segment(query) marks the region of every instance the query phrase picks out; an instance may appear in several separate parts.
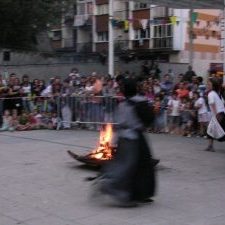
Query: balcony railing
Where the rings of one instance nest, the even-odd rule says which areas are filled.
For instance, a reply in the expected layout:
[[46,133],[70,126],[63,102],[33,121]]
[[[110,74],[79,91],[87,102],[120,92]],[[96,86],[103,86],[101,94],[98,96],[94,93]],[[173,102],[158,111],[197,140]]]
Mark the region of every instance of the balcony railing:
[[88,53],[92,52],[92,43],[90,42],[87,42],[83,43],[76,43],[76,52],[81,53]]
[[172,49],[173,47],[173,37],[165,37],[163,38],[154,38],[153,41],[153,49],[160,49],[164,48],[165,50],[165,48],[169,49],[167,48]]
[[114,48],[115,52],[119,52],[128,50],[129,48],[129,41],[127,40],[117,40],[115,41],[114,42]]
[[92,26],[92,15],[75,15],[74,18],[74,26],[77,27],[85,27]]

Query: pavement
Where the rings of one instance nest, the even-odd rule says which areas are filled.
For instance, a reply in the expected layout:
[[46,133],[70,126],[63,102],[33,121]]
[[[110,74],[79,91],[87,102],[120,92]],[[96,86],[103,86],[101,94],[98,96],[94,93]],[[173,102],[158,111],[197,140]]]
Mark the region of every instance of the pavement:
[[0,225],[119,225],[225,225],[225,143],[219,143],[215,145],[216,152],[206,152],[202,150],[207,146],[207,140],[200,138],[188,138],[169,135],[148,135],[156,158],[160,158],[161,162],[157,170],[158,189],[153,204],[143,204],[136,208],[119,208],[104,204],[90,198],[90,192],[93,191],[92,183],[84,180],[88,177],[96,175],[96,171],[87,169],[78,162],[69,157],[66,151],[71,150],[79,154],[84,154],[97,145],[99,133],[91,131],[77,130],[68,130],[54,131],[43,130],[39,131],[17,132],[0,132]]

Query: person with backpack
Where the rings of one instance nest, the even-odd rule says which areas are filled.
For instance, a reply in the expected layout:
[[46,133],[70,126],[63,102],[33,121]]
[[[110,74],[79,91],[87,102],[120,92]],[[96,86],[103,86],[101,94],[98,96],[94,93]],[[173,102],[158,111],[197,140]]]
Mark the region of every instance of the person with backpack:
[[96,181],[99,187],[100,193],[110,196],[119,206],[128,207],[135,206],[140,202],[152,202],[151,198],[155,195],[156,184],[155,165],[158,161],[153,159],[150,148],[144,135],[146,128],[153,120],[152,109],[149,107],[148,102],[145,97],[137,94],[137,86],[135,81],[131,79],[125,79],[120,83],[120,88],[125,98],[125,100],[119,104],[116,122],[118,124],[116,127],[117,139],[116,143],[117,149],[113,160],[104,165],[102,169],[101,174]]

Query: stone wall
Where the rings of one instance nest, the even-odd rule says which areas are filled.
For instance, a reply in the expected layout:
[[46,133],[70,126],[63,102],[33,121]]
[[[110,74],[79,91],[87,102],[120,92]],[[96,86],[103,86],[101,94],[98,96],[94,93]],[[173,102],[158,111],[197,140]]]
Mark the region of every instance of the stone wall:
[[[78,68],[81,75],[86,75],[90,74],[94,71],[98,73],[103,75],[108,73],[108,65],[103,65],[99,60],[98,56],[94,55],[75,55],[72,53],[62,54],[58,54],[56,58],[56,56],[43,55],[32,53],[11,53],[9,61],[3,61],[3,57],[0,57],[0,74],[6,75],[12,73],[16,73],[20,77],[25,74],[28,74],[32,79],[37,78],[47,80],[51,77],[55,76],[59,76],[63,78],[67,76],[72,68]],[[126,63],[122,60],[117,57],[115,59],[115,71],[119,71],[123,72],[127,70],[133,72],[138,76],[141,72],[141,65],[143,64],[143,60],[136,60]],[[173,70],[175,74],[184,73],[187,69],[187,64],[169,63],[159,63],[159,66],[162,72],[162,75],[168,72],[169,68]]]

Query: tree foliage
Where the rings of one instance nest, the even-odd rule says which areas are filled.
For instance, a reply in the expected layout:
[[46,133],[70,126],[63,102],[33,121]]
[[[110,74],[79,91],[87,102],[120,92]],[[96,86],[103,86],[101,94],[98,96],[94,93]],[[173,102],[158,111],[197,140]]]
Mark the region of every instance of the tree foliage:
[[28,49],[34,49],[37,44],[37,35],[41,32],[46,31],[48,28],[47,24],[60,23],[62,13],[68,9],[74,1],[72,0],[68,0],[64,1],[60,0],[1,0],[0,3],[0,48]]

